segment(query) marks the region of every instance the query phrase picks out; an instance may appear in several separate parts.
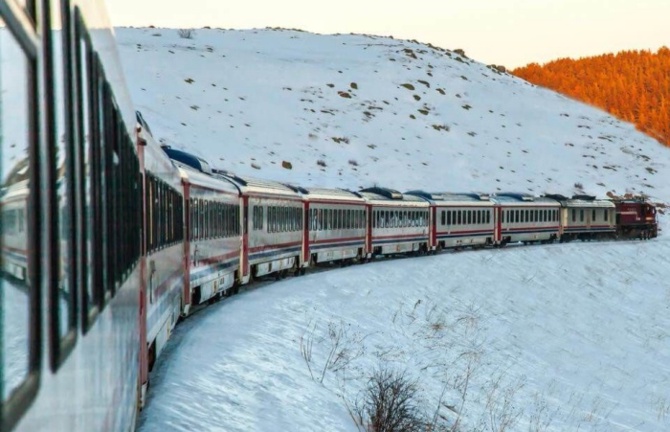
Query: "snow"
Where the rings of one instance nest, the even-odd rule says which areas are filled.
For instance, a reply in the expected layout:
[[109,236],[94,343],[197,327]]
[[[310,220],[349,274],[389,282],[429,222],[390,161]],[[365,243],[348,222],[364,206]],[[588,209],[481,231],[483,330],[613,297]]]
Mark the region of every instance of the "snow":
[[0,280],[2,291],[0,296],[1,310],[0,319],[2,319],[1,327],[3,331],[1,342],[2,342],[2,353],[12,353],[12,356],[6,355],[1,358],[2,362],[2,395],[3,400],[26,378],[28,371],[28,354],[29,350],[28,339],[28,313],[29,307],[27,287],[4,275]]
[[[651,241],[574,243],[446,253],[429,257],[386,260],[260,285],[210,307],[179,324],[152,374],[148,404],[140,419],[140,431],[184,430],[269,431],[357,430],[348,412],[374,369],[384,366],[405,372],[418,382],[423,407],[432,413],[437,407],[449,426],[458,420],[465,430],[495,430],[491,420],[514,419],[508,430],[552,430],[657,431],[670,429],[670,346],[668,338],[670,297],[668,220],[663,216],[661,237]],[[159,140],[207,158],[214,166],[249,175],[310,186],[358,188],[376,184],[401,190],[504,191],[607,194],[646,193],[656,202],[670,202],[669,150],[612,116],[447,51],[407,41],[361,35],[320,35],[286,30],[197,30],[193,39],[181,39],[174,29],[118,29],[117,35],[132,97]],[[336,365],[322,373],[329,348],[337,336],[347,350]],[[301,354],[312,341],[312,357]],[[292,162],[292,170],[282,168],[282,161]]]

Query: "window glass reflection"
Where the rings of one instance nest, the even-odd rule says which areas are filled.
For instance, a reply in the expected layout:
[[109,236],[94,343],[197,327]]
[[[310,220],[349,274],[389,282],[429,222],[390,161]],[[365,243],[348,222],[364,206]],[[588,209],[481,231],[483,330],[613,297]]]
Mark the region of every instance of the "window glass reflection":
[[71,205],[69,201],[68,181],[67,176],[69,172],[66,162],[68,154],[66,136],[64,113],[64,79],[63,75],[62,25],[60,21],[60,2],[54,0],[51,4],[52,49],[53,53],[53,77],[52,84],[54,89],[55,107],[54,105],[56,152],[56,201],[58,210],[55,215],[59,240],[58,279],[58,303],[59,307],[58,322],[58,333],[61,338],[66,335],[70,328],[70,316],[73,312],[71,306],[70,278],[68,261],[70,257],[70,245],[68,241],[71,232],[70,215]]
[[28,164],[29,124],[28,62],[26,56],[0,18],[0,126],[0,217],[0,328],[2,344],[0,348],[0,369],[2,376],[2,400],[6,399],[27,378],[29,361],[29,334],[30,286],[28,266],[28,219],[27,206],[30,192]]

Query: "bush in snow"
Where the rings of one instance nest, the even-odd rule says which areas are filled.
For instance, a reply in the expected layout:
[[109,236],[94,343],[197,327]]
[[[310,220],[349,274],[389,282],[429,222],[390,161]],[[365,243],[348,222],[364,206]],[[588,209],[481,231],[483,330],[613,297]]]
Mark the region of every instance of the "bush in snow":
[[419,405],[418,398],[419,390],[416,382],[412,380],[403,373],[383,368],[375,371],[369,380],[361,398],[355,405],[353,415],[359,430],[369,432],[425,432],[431,429],[425,419],[426,417]]
[[187,39],[191,39],[194,37],[195,33],[196,32],[192,29],[178,29],[178,35],[182,38]]

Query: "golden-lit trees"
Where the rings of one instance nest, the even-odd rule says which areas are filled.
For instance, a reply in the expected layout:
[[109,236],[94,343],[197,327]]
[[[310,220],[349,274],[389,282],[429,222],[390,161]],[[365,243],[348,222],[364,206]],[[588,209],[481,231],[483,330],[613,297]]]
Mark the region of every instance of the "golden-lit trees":
[[670,48],[662,47],[655,53],[648,50],[635,50],[578,59],[561,58],[542,65],[533,63],[511,71],[516,75],[532,83],[549,88],[607,111],[621,119],[634,123],[638,129],[657,139],[665,145],[670,146]]

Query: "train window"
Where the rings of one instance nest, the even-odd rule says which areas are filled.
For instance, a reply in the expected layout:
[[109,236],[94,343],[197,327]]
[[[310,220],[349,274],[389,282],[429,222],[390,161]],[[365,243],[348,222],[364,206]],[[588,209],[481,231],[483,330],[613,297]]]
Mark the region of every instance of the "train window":
[[[446,223],[447,225],[451,225],[451,211],[447,211],[446,214]],[[441,215],[441,219],[442,225],[445,225],[445,211],[442,211]]]
[[[74,346],[76,322],[75,303],[77,298],[76,285],[73,277],[76,273],[76,266],[72,251],[74,240],[71,227],[75,208],[70,198],[74,189],[73,172],[73,149],[72,145],[73,123],[71,116],[65,116],[64,112],[71,112],[71,92],[65,90],[72,88],[71,63],[62,59],[70,53],[58,48],[61,41],[60,2],[55,1],[51,3],[49,38],[48,52],[51,65],[44,65],[54,92],[46,94],[49,106],[47,123],[53,127],[48,130],[50,172],[50,181],[54,186],[48,190],[52,195],[49,200],[52,204],[52,230],[54,237],[52,252],[56,261],[54,282],[49,285],[50,310],[54,311],[50,317],[50,327],[54,332],[50,335],[52,359],[51,364],[53,369],[57,368]],[[57,105],[57,101],[65,101],[64,106]],[[67,66],[67,74],[62,73]],[[67,92],[68,100],[64,99]]]
[[572,222],[576,222],[576,209],[572,209]]
[[584,210],[582,209],[580,209],[580,221],[583,222],[584,220]]
[[1,411],[0,430],[11,429],[16,420],[29,405],[37,389],[39,358],[40,266],[32,266],[39,254],[37,237],[40,214],[35,214],[39,208],[39,188],[33,188],[32,174],[36,172],[38,160],[37,73],[36,62],[33,55],[38,50],[27,35],[32,35],[32,29],[22,28],[15,23],[6,23],[0,16],[0,51],[2,58],[0,65],[0,189],[0,403]]
[[102,304],[102,287],[100,275],[101,266],[99,260],[100,231],[96,229],[100,209],[98,201],[100,197],[99,193],[99,147],[94,145],[97,138],[98,130],[96,126],[98,120],[96,99],[97,95],[96,87],[97,81],[95,74],[95,60],[89,37],[81,18],[77,14],[76,29],[77,33],[75,47],[76,67],[78,119],[79,133],[78,151],[81,156],[78,167],[81,173],[80,193],[83,198],[82,207],[82,231],[79,237],[82,262],[81,267],[84,290],[82,316],[85,332],[90,327],[94,318]]
[[487,224],[490,223],[491,211],[487,211],[486,214],[486,222]]
[[592,211],[592,221],[595,221],[596,219],[596,211],[594,208]]
[[604,221],[608,221],[608,209],[604,209],[603,214],[603,219]]

